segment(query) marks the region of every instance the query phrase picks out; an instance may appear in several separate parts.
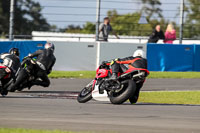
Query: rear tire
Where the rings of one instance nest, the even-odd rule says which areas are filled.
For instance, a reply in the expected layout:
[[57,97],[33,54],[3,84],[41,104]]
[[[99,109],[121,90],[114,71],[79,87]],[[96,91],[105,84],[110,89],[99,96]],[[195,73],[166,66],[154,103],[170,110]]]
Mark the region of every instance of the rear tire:
[[86,87],[82,89],[77,98],[77,101],[80,103],[85,103],[92,99],[92,85],[90,85],[90,86],[86,88]]
[[136,87],[136,83],[132,80],[127,80],[125,81],[124,81],[122,90],[121,91],[117,93],[113,92],[111,92],[110,97],[110,99],[111,103],[116,104],[121,104],[123,103],[131,97],[131,95],[135,93]]

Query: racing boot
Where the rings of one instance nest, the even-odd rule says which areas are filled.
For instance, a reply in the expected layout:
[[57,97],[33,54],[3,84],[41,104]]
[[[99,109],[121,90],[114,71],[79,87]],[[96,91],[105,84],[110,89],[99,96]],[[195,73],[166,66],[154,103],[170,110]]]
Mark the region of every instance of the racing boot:
[[112,72],[112,76],[108,79],[111,80],[117,80],[118,74],[114,72],[113,74]]
[[99,87],[99,93],[102,94],[104,93],[104,89],[101,85],[101,87]]

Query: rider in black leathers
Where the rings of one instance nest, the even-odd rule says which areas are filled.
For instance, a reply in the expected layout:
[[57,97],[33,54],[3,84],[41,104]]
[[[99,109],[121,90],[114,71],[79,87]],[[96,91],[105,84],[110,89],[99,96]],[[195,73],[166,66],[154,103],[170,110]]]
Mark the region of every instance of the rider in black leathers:
[[47,75],[51,73],[53,65],[55,64],[56,59],[53,53],[54,51],[54,44],[50,43],[46,43],[48,44],[45,44],[45,49],[36,51],[35,53],[29,55],[30,58],[36,57],[36,62],[39,67],[37,75],[39,77],[43,80],[41,81],[42,80],[37,80],[33,82],[32,81],[32,85],[40,85],[44,87],[48,87],[50,85],[50,81]]
[[[22,69],[22,72],[21,70],[18,77],[17,78],[17,82],[16,80],[15,84],[11,85],[9,90],[13,91],[17,89],[16,87],[18,87],[23,81],[25,79],[28,77],[28,73],[33,70],[31,69],[36,69],[35,72],[36,70],[35,76],[39,79],[31,82],[28,86],[29,90],[33,85],[39,85],[44,87],[48,87],[50,85],[50,81],[48,77],[48,74],[50,74],[52,70],[52,68],[55,63],[56,59],[54,55],[54,48],[55,50],[54,44],[50,43],[46,43],[45,45],[45,49],[36,51],[35,53],[30,54],[26,57],[24,58],[32,58],[36,57],[36,61],[35,59],[36,64],[31,64],[33,63],[27,64],[27,68],[26,70]],[[39,80],[40,78],[42,80]]]

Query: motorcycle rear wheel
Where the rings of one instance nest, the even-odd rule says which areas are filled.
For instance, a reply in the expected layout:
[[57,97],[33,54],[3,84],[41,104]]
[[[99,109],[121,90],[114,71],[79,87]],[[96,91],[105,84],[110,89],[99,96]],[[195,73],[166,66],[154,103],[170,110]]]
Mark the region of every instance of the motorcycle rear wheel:
[[119,92],[115,93],[115,91],[111,92],[110,95],[110,100],[112,104],[121,104],[125,102],[127,100],[133,95],[131,94],[134,94],[136,90],[136,83],[132,80],[128,80],[124,81],[121,83],[123,88]]
[[77,101],[80,103],[85,103],[92,99],[92,85],[89,86],[84,88],[83,88],[79,94],[77,98]]

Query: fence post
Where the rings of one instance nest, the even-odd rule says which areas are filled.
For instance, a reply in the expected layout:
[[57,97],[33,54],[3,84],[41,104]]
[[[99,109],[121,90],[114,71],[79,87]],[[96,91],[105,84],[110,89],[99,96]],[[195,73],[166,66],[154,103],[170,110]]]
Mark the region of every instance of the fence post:
[[179,44],[182,44],[183,34],[183,26],[184,12],[184,0],[180,0],[180,23],[179,36]]
[[14,0],[10,0],[10,13],[9,26],[9,39],[11,42],[14,38],[13,37],[13,31],[14,17]]
[[96,11],[96,41],[100,40],[99,39],[99,30],[100,16],[100,8],[101,0],[97,0]]
[[100,42],[99,41],[95,43],[97,43],[96,47],[97,46],[96,59],[96,68],[98,68],[100,64]]

